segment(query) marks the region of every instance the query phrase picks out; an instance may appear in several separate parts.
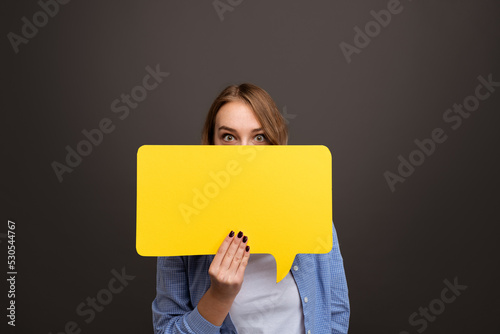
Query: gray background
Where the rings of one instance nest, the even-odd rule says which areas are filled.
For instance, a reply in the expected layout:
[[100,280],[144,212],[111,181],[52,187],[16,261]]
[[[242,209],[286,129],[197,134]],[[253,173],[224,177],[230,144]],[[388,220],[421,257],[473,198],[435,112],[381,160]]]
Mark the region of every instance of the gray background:
[[[408,316],[440,297],[446,279],[468,286],[426,329],[425,333],[479,333],[494,330],[500,317],[499,299],[498,154],[500,111],[500,87],[455,131],[442,118],[444,111],[473,93],[480,75],[500,82],[500,3],[496,1],[401,1],[402,11],[348,63],[339,46],[342,41],[353,44],[355,26],[362,27],[373,19],[369,11],[386,9],[389,1],[242,1],[220,19],[211,1],[75,1],[60,6],[59,12],[15,53],[6,35],[10,32],[21,34],[23,15],[30,19],[41,9],[36,1],[8,1],[1,2],[3,40],[2,111],[3,116],[2,205],[3,220],[0,233],[7,233],[7,218],[16,222],[17,272],[17,333],[60,333],[68,321],[75,321],[84,333],[152,333],[151,303],[155,295],[156,259],[139,257],[135,249],[136,149],[144,144],[199,144],[203,120],[213,99],[223,87],[231,83],[252,82],[267,90],[280,108],[290,114],[290,144],[320,144],[328,146],[334,155],[334,218],[345,263],[351,306],[350,333],[416,333],[420,326],[411,326]],[[434,128],[441,127],[449,137],[392,193],[383,175],[385,171],[397,172],[398,154],[407,157],[416,147],[413,140],[428,138]],[[102,118],[110,118],[116,127],[60,184],[51,166],[52,161],[64,162],[67,144],[74,148],[84,138],[81,131],[96,128]],[[110,110],[111,102],[141,83],[147,67],[157,65],[170,75],[123,121]],[[89,323],[75,312],[77,306],[107,286],[113,271],[123,269],[135,278]],[[7,286],[2,278],[1,309],[5,311]],[[6,235],[0,235],[2,258],[6,259]],[[2,312],[2,327],[7,320]]]

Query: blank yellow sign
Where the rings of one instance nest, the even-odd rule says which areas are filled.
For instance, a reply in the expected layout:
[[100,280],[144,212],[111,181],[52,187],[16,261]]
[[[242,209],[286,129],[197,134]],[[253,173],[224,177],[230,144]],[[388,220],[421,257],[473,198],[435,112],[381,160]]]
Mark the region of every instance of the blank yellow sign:
[[296,254],[301,253],[328,253],[332,247],[332,176],[331,153],[326,146],[297,146],[287,145],[232,146],[215,145],[181,146],[145,145],[139,148],[137,155],[137,252],[143,256],[174,256],[215,254],[222,241],[231,230],[242,231],[248,236],[251,253],[268,253],[274,255],[277,265],[277,282],[284,278],[290,269]]

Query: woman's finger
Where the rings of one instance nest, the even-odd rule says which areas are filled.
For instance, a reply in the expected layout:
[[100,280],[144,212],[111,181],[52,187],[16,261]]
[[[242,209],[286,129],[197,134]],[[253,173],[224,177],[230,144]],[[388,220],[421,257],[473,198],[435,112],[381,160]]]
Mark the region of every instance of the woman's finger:
[[242,281],[244,276],[244,273],[248,263],[250,255],[250,246],[247,244],[246,243],[244,250],[243,258],[242,259],[237,269],[236,275],[236,279],[238,279]]
[[226,237],[219,248],[213,260],[211,265],[216,272],[220,267],[226,253],[234,238],[235,238],[234,231],[231,231]]
[[243,236],[241,243],[240,243],[233,259],[230,265],[229,270],[231,276],[236,276],[238,268],[239,268],[240,264],[243,259],[245,255],[247,244],[248,239],[247,236]]
[[233,239],[229,247],[226,252],[221,264],[220,267],[221,270],[225,270],[229,269],[234,257],[241,242],[243,237],[243,232],[240,231]]

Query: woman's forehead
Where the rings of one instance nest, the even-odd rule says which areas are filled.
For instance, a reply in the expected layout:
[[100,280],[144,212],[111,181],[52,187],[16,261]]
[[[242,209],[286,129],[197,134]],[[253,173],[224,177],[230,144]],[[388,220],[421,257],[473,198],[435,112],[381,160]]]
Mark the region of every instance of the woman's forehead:
[[251,131],[258,128],[261,128],[261,125],[249,105],[243,102],[235,101],[237,102],[230,102],[223,105],[219,110],[217,114],[215,123],[216,129],[214,130],[218,131],[221,126],[225,126],[238,131]]

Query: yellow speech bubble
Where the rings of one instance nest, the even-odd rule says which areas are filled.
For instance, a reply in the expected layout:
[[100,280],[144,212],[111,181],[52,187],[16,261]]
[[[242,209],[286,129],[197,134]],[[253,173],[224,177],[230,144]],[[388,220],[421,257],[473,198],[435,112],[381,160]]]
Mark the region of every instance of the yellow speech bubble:
[[144,145],[139,148],[137,155],[137,235],[136,244],[137,252],[143,256],[174,256],[215,254],[229,230],[243,231],[249,238],[252,253],[268,253],[274,256],[277,266],[277,282],[281,281],[290,269],[296,254],[301,253],[328,253],[332,247],[332,201],[331,154],[327,146],[317,145],[307,146],[277,145],[231,146],[216,145],[184,146]]

